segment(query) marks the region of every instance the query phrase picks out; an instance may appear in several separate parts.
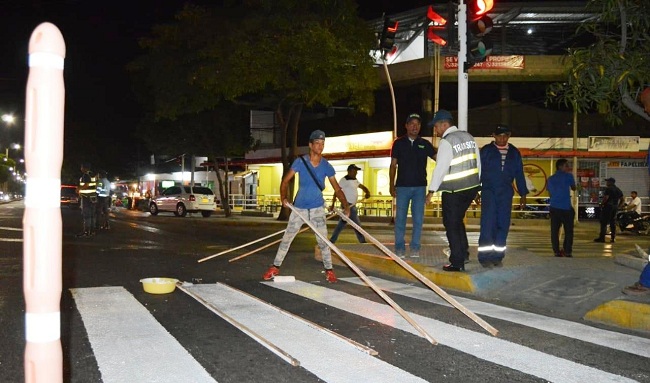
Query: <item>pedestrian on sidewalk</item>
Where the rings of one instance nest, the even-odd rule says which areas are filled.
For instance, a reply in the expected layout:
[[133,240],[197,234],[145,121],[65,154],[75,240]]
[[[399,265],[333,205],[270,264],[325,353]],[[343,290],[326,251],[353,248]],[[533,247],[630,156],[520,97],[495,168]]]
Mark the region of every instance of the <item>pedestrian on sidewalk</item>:
[[436,152],[431,142],[420,137],[421,123],[421,117],[417,114],[410,114],[405,122],[406,135],[397,138],[393,143],[391,151],[391,162],[389,170],[390,193],[392,197],[396,198],[396,207],[394,233],[395,237],[395,251],[397,256],[405,257],[405,234],[408,209],[410,204],[412,219],[412,233],[410,245],[410,257],[418,257],[421,246],[420,241],[424,218],[425,199],[427,183],[427,158],[435,159]]
[[[335,177],[335,171],[332,165],[322,156],[325,140],[325,133],[320,130],[315,130],[310,134],[309,143],[309,154],[295,158],[289,170],[282,180],[280,188],[280,196],[283,206],[288,206],[288,187],[295,174],[299,174],[299,187],[294,202],[295,211],[291,212],[287,226],[273,263],[263,276],[263,280],[269,280],[280,273],[280,268],[293,240],[304,223],[302,219],[296,212],[297,210],[303,217],[307,217],[323,236],[327,236],[325,201],[322,193],[325,187],[325,179],[327,178],[344,207],[346,216],[350,216],[350,206]],[[319,236],[315,235],[321,252],[327,282],[335,283],[337,279],[332,268],[332,259],[329,246]]]
[[469,247],[464,220],[467,210],[479,191],[481,171],[480,150],[472,135],[453,126],[451,113],[445,110],[438,110],[429,125],[434,127],[434,133],[441,137],[435,166],[425,203],[430,203],[434,192],[442,191],[442,206],[443,222],[451,252],[449,259],[450,263],[443,266],[443,271],[464,271],[465,258],[469,252]]
[[594,239],[594,242],[605,242],[606,231],[608,224],[610,229],[610,242],[614,243],[616,234],[616,216],[619,206],[624,207],[624,196],[622,192],[615,184],[615,179],[610,177],[605,180],[607,186],[603,194],[603,199],[600,205],[601,206],[600,221],[600,233],[598,237]]
[[507,143],[511,135],[511,130],[507,125],[499,124],[492,135],[495,140],[480,149],[481,175],[481,217],[480,234],[478,244],[478,261],[483,267],[490,268],[494,266],[500,267],[505,256],[506,248],[506,242],[510,225],[514,192],[513,187],[513,181],[515,181],[520,198],[520,205],[522,212],[525,208],[528,190],[525,176],[523,170],[523,160],[520,152],[514,145]]
[[[571,191],[576,191],[576,184],[567,159],[562,158],[556,161],[556,171],[547,181],[547,186],[550,196],[549,212],[551,227],[551,244],[555,257],[572,257],[572,250],[574,231],[574,227],[575,211],[571,202]],[[559,233],[562,226],[564,229],[564,235],[563,248],[560,250],[559,241]]]
[[[370,193],[369,189],[357,180],[357,172],[362,169],[353,164],[350,164],[347,169],[347,174],[339,180],[339,184],[350,206],[350,213],[349,218],[359,226],[362,226],[358,216],[358,212],[356,204],[358,200],[358,189],[361,189],[364,193],[364,198],[366,199],[370,198]],[[340,218],[338,223],[333,232],[330,238],[330,242],[335,243],[337,240],[339,235],[347,223],[343,218]],[[355,229],[354,231],[359,242],[360,243],[366,243],[365,236]],[[332,199],[332,203],[330,207],[331,212],[335,207],[337,196],[338,195],[334,194]]]

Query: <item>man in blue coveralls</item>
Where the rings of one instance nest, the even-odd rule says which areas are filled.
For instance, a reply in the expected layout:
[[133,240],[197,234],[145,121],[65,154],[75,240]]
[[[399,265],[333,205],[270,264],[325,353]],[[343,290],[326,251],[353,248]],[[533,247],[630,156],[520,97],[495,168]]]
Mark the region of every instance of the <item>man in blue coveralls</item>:
[[522,157],[518,149],[513,145],[508,143],[511,133],[509,126],[499,124],[493,134],[494,141],[482,147],[480,152],[481,166],[481,224],[478,248],[478,260],[483,267],[500,267],[506,251],[506,244],[511,218],[512,202],[514,194],[513,185],[514,179],[521,199],[521,208],[525,207],[528,191],[524,174]]

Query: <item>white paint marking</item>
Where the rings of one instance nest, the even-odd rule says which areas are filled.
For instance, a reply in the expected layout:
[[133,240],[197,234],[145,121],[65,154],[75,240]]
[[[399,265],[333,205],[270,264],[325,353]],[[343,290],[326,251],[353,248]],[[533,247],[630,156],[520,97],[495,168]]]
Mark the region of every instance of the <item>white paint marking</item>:
[[162,326],[131,294],[122,287],[97,287],[93,288],[70,289],[72,293],[88,334],[104,383],[144,382],[216,382],[202,366]]
[[[636,382],[630,379],[550,355],[507,341],[458,327],[413,313],[409,313],[419,323],[434,334],[439,343],[484,360],[529,374],[553,382],[567,383],[586,382]],[[297,281],[290,284],[278,284],[263,282],[267,286],[292,293],[349,312],[419,336],[406,321],[389,306],[323,287]]]
[[316,329],[301,321],[283,314],[276,309],[251,297],[221,285],[198,284],[186,288],[191,291],[248,328],[262,335],[268,340],[300,361],[300,365],[328,383],[345,382],[384,382],[388,383],[425,382],[424,380],[370,355],[342,340],[327,333]]
[[[645,357],[650,359],[650,339],[643,338],[611,331],[599,329],[578,323],[513,309],[460,297],[453,297],[464,306],[475,313],[488,316],[563,336]],[[384,290],[397,294],[437,304],[451,307],[434,293],[427,289],[390,281],[379,278],[372,278],[374,282]],[[362,281],[357,278],[340,278],[346,282],[363,285]]]

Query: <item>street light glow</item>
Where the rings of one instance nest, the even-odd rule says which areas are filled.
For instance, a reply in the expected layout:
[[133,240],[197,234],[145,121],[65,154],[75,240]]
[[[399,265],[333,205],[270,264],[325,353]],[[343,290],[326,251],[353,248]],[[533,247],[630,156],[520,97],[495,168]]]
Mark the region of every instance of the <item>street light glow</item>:
[[2,117],[2,121],[8,124],[9,125],[13,124],[15,121],[15,116],[14,116],[11,114],[3,114]]

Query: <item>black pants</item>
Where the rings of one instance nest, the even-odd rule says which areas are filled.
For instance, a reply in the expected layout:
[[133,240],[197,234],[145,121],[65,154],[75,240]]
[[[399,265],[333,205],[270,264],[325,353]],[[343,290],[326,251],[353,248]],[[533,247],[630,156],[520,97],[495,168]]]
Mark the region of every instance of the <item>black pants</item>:
[[609,223],[611,239],[615,239],[616,231],[616,224],[615,220],[617,211],[617,207],[609,205],[605,205],[601,210],[600,221],[600,233],[598,238],[604,240],[606,235],[606,228]]
[[469,247],[464,220],[466,212],[478,191],[478,187],[470,189],[456,192],[442,192],[442,203],[443,225],[444,225],[451,252],[450,257],[450,263],[456,267],[463,267],[466,256],[469,252]]
[[569,210],[550,207],[549,211],[551,223],[551,242],[553,251],[556,255],[560,253],[559,240],[559,232],[561,227],[564,226],[564,232],[565,234],[563,243],[563,247],[565,254],[570,255],[572,254],[572,248],[574,232],[574,226],[575,210],[572,208]]

